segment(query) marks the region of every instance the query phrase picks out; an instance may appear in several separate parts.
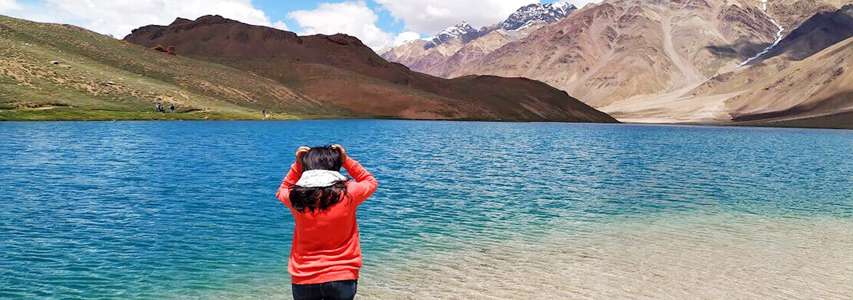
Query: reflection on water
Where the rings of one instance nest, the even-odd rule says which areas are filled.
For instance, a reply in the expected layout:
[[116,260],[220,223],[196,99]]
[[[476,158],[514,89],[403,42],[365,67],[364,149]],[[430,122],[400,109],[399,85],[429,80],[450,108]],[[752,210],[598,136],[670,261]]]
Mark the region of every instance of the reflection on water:
[[0,298],[116,297],[121,298],[289,298],[289,279],[285,267],[292,227],[289,215],[272,195],[297,146],[340,142],[380,179],[380,190],[359,211],[365,266],[359,290],[363,299],[412,298],[528,298],[547,295],[556,298],[767,298],[840,298],[853,294],[853,254],[853,133],[848,131],[657,126],[377,121],[306,121],[302,122],[208,122],[0,123],[0,263]]

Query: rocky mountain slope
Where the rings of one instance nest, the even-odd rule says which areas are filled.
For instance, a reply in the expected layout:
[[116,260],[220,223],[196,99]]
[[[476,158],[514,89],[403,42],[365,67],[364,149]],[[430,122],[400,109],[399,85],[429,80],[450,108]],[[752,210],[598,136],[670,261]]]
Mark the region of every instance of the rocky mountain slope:
[[[800,61],[786,62],[784,58],[779,57],[771,59],[763,65],[744,73],[735,74],[726,80],[722,80],[725,85],[738,82],[745,78],[761,78],[753,84],[743,87],[735,96],[728,99],[726,109],[734,121],[757,124],[791,125],[805,127],[853,128],[853,38],[849,38]],[[761,72],[762,76],[753,76],[749,75]]]
[[520,8],[509,16],[508,18],[497,25],[501,29],[509,31],[517,30],[534,25],[543,23],[547,24],[556,22],[570,14],[576,7],[566,2],[559,2],[561,3],[543,4],[534,3]]
[[261,76],[292,87],[317,103],[347,110],[358,116],[377,116],[422,119],[482,119],[493,120],[614,122],[612,118],[545,84],[526,79],[488,76],[469,76],[453,79],[443,79],[411,71],[403,65],[387,62],[355,38],[345,35],[326,35],[298,36],[293,33],[270,28],[245,24],[217,16],[205,16],[193,21],[180,19],[167,26],[146,26],[135,30],[124,40],[147,47],[162,45],[175,47],[178,55],[225,65]]
[[802,60],[834,44],[853,36],[853,3],[835,11],[821,11],[812,16],[801,23],[781,40],[778,44],[760,58],[765,59],[780,55],[784,55],[793,60]]
[[[597,5],[590,5],[569,15],[561,21],[543,26],[523,38],[509,42],[483,55],[429,67],[432,74],[449,77],[471,74],[489,74],[501,76],[522,76],[546,82],[623,121],[666,123],[735,123],[749,119],[753,124],[770,115],[768,111],[787,111],[789,118],[799,118],[801,110],[787,110],[787,104],[794,100],[775,102],[763,97],[778,97],[757,90],[782,90],[759,82],[791,70],[789,78],[810,74],[842,72],[809,57],[816,55],[826,60],[839,59],[838,63],[848,63],[845,59],[834,57],[845,53],[846,49],[835,49],[832,55],[820,51],[849,37],[851,32],[846,18],[836,11],[845,0],[686,0],[666,1],[606,0]],[[813,84],[806,76],[798,82],[788,82],[791,91],[824,91],[813,95],[791,94],[806,97],[797,101],[809,102],[818,98],[844,99],[845,91],[853,82],[843,83],[844,76],[837,76],[828,83]],[[749,82],[748,87],[729,82]],[[843,106],[836,106],[839,112],[847,109]],[[748,109],[759,106],[764,109]]]
[[525,37],[529,34],[545,25],[557,22],[576,10],[576,6],[564,2],[549,4],[530,4],[520,8],[513,13],[500,23],[478,29],[474,28],[465,22],[448,28],[439,33],[429,41],[416,40],[388,50],[382,54],[383,58],[392,61],[401,63],[417,71],[448,78],[452,74],[458,72],[456,66],[463,65],[480,58],[511,42]]
[[705,122],[786,125],[809,127],[830,127],[853,128],[853,122],[839,116],[849,116],[853,101],[853,79],[848,74],[853,64],[848,58],[853,50],[849,41],[852,31],[849,23],[852,5],[833,12],[821,12],[806,20],[797,22],[800,26],[791,30],[776,45],[747,65],[727,70],[722,70],[693,88],[653,97],[633,97],[601,108],[626,121],[639,122]]
[[466,22],[464,20],[463,22],[447,28],[433,37],[424,47],[429,48],[436,47],[442,44],[450,42],[457,39],[464,43],[477,38],[483,34],[480,30],[476,29]]
[[577,11],[560,22],[544,27],[521,40],[510,43],[484,57],[461,66],[448,76],[468,74],[485,74],[522,76],[541,80],[562,89],[594,106],[602,107],[634,96],[660,94],[689,87],[717,73],[719,69],[733,68],[743,60],[757,53],[775,39],[777,28],[768,16],[756,7],[728,1],[704,0],[658,1],[612,0]]
[[824,12],[831,12],[836,10],[847,4],[852,2],[848,0],[751,0],[751,3],[762,8],[766,7],[766,11],[770,16],[779,21],[782,27],[789,30],[800,26],[801,23],[817,13]]
[[816,127],[832,127],[853,128],[853,84],[853,13],[853,5],[848,5],[834,12],[821,12],[801,23],[765,56],[751,66],[715,76],[689,94],[695,97],[721,97],[725,99],[724,112],[734,121],[754,124],[767,122],[776,125],[790,125]]

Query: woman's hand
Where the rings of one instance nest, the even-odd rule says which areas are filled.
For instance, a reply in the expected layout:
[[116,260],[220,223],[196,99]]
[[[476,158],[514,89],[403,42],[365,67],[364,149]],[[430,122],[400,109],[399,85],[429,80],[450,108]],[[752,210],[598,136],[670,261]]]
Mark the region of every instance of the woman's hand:
[[345,148],[342,145],[338,144],[334,144],[330,146],[332,147],[330,148],[335,149],[339,151],[341,156],[341,161],[346,161],[347,157],[347,153]]
[[310,151],[310,148],[306,146],[300,146],[296,151],[295,155],[296,157],[296,163],[301,164],[302,160],[302,156]]

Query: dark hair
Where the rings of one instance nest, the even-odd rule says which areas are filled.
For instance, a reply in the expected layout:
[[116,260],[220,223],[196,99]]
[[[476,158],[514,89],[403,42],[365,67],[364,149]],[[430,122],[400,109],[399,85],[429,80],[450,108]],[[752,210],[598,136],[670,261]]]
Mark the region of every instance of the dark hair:
[[[328,187],[307,187],[293,186],[290,191],[289,197],[294,209],[303,214],[306,209],[311,212],[320,211],[325,211],[340,201],[346,193],[346,181],[339,181]],[[301,162],[303,171],[314,170],[323,170],[340,171],[343,163],[340,151],[329,146],[323,146],[319,147],[313,147],[306,153],[301,156]]]

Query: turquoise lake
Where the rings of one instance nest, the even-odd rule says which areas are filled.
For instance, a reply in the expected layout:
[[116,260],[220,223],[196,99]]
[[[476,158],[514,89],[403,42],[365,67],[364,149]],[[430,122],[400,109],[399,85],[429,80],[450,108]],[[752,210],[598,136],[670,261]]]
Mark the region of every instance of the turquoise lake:
[[293,223],[288,211],[273,196],[299,145],[343,144],[381,182],[378,192],[358,209],[365,264],[359,286],[360,299],[455,298],[459,299],[598,298],[850,298],[853,289],[853,131],[728,127],[364,120],[234,122],[2,122],[0,130],[0,299],[290,299],[290,283],[286,268]]

